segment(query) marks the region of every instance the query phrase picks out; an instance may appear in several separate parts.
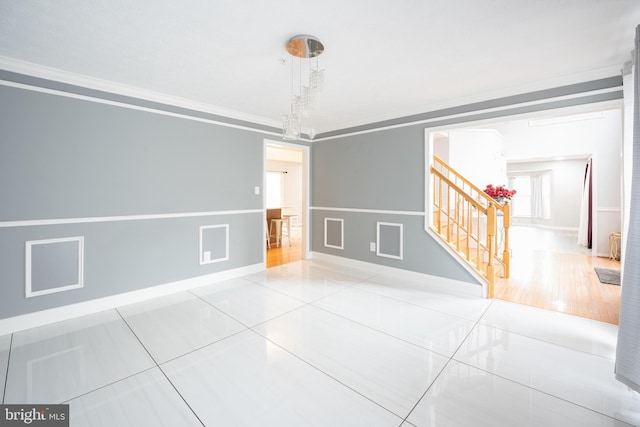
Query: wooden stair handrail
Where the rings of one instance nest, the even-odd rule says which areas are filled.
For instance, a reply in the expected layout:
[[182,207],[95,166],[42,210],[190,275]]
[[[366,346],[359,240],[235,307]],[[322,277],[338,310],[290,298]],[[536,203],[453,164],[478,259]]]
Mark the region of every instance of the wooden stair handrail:
[[[489,196],[481,189],[475,185],[456,170],[442,160],[437,156],[433,155],[434,160],[445,168],[454,175],[461,180],[470,187],[470,188],[478,193],[478,195],[488,203],[492,203],[496,205],[496,209],[504,212],[506,204],[504,205],[495,202],[493,198]],[[432,164],[431,168],[436,170]],[[443,175],[442,173],[439,174]],[[466,193],[466,191],[463,192]]]
[[[441,179],[447,183],[451,188],[453,188],[463,197],[477,209],[486,215],[488,212],[488,207],[481,204],[474,198],[468,195],[465,191],[452,181],[439,171],[432,166],[431,171]],[[492,199],[489,203],[496,203]]]
[[[510,258],[509,243],[510,207],[508,203],[502,204],[497,202],[487,194],[438,157],[433,155],[434,162],[430,167],[430,173],[434,178],[434,185],[433,192],[438,187],[433,203],[438,215],[431,227],[436,233],[441,238],[463,258],[468,265],[488,281],[488,298],[493,297],[496,276],[499,271],[495,268],[500,266],[503,277],[509,277]],[[498,217],[498,211],[502,212],[504,237],[502,241],[503,251],[499,253],[497,225]],[[481,234],[480,221],[486,217],[486,230]],[[445,218],[446,224],[441,223]],[[446,188],[446,194],[442,193]],[[442,231],[446,226],[446,232]]]

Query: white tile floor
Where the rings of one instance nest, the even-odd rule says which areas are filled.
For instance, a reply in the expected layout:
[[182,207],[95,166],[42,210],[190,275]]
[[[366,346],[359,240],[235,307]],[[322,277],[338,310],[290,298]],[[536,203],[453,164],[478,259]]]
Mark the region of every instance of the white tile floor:
[[443,292],[436,286],[313,261],[301,261],[256,274],[80,318],[0,337],[0,394],[4,403],[70,403],[71,425],[146,426],[416,426],[640,426],[640,397],[613,378],[616,327],[589,320],[508,303]]

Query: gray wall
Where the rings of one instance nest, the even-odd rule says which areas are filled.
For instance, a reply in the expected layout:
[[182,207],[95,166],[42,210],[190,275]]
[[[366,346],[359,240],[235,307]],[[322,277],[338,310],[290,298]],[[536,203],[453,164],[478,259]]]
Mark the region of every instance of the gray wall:
[[[341,212],[322,210],[314,210],[312,214],[312,231],[313,239],[312,250],[318,252],[372,263],[397,268],[474,283],[474,279],[456,262],[424,231],[424,216],[414,216],[387,214],[352,212]],[[401,260],[378,256],[369,250],[369,242],[376,242],[376,222],[403,223],[403,259]],[[342,218],[344,222],[344,235],[343,250],[324,247],[324,217],[335,218]]]
[[[311,162],[312,206],[316,208],[312,212],[312,249],[318,252],[475,283],[475,279],[453,259],[424,229],[423,216],[378,214],[367,210],[424,211],[425,187],[425,129],[524,114],[535,114],[542,111],[608,101],[623,97],[620,90],[599,94],[591,91],[621,87],[622,79],[617,76],[609,78],[549,89],[471,104],[324,133],[312,145]],[[378,220],[404,224],[404,260],[379,257],[369,250],[369,243],[375,241],[375,224]],[[343,250],[324,247],[324,217],[344,218],[345,245]],[[365,210],[365,212],[332,210],[327,208],[347,208]],[[429,124],[410,124],[421,120],[430,120]],[[521,105],[531,101],[542,101],[536,104]],[[576,95],[570,99],[559,98],[567,95]],[[386,126],[403,126],[386,130]],[[469,115],[456,117],[459,113]]]
[[[425,188],[425,166],[424,125],[418,125],[313,143],[311,159],[312,205],[317,208],[346,208],[419,212],[424,212]],[[424,229],[424,216],[362,212],[347,212],[330,210],[314,209],[312,213],[312,250],[333,255],[474,283],[475,279],[448,254]],[[376,241],[376,224],[380,222],[403,223],[404,245],[404,260],[399,260],[376,256],[375,252],[371,252],[369,244]],[[344,219],[344,250],[324,247],[324,217]]]
[[[261,212],[215,215],[218,211],[262,209],[262,195],[255,196],[253,187],[263,185],[263,139],[273,135],[134,109],[7,86],[0,86],[0,307],[0,319],[186,279],[262,262],[264,241]],[[424,208],[424,124],[315,142],[312,147],[312,206],[320,207],[421,212]],[[330,211],[312,211],[312,250],[470,282],[475,282],[423,229],[423,216]],[[619,98],[618,92],[590,95],[586,91],[618,86],[620,78],[612,78],[458,107],[322,135],[326,137],[418,120],[433,119],[431,127],[448,124]],[[84,288],[28,298],[24,297],[25,277],[25,241],[84,236]],[[207,120],[226,120],[206,113],[1,71],[0,79]],[[229,260],[199,265],[199,227],[229,223]],[[404,260],[382,258],[369,251],[369,242],[375,241],[375,223],[381,221],[404,224]],[[345,218],[345,250],[324,248],[322,228],[325,216]],[[584,97],[486,113],[482,109],[585,91]],[[196,212],[196,216],[118,221],[95,218]],[[77,217],[79,223],[50,225],[21,223],[16,226],[11,221],[54,220]],[[226,122],[270,133],[278,130],[230,119]],[[464,118],[450,118],[451,113],[478,112]],[[47,283],[38,283],[35,290],[47,288]]]
[[[0,317],[8,317],[112,295],[263,262],[262,212],[214,215],[218,211],[262,209],[262,196],[254,195],[254,186],[262,186],[264,134],[128,108],[5,86],[0,86]],[[84,236],[84,288],[25,299],[25,241]],[[229,260],[203,265],[199,263],[199,226],[229,224]],[[200,213],[204,215],[178,218],[85,222],[86,218],[175,213]],[[82,222],[74,224],[7,226],[12,221],[60,219],[77,217]]]
[[312,148],[312,206],[389,210],[424,211],[424,126],[411,126],[397,129],[375,132],[313,143]]
[[262,136],[256,133],[163,115],[3,86],[0,90],[1,106],[0,182],[14,184],[0,186],[0,221],[14,220],[187,212],[261,208],[262,198],[254,195],[254,185],[262,185]]

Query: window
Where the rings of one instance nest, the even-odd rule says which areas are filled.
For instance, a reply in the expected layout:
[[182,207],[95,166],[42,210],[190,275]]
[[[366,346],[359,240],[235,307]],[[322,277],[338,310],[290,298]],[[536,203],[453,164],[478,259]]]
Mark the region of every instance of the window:
[[511,200],[512,216],[517,217],[527,217],[539,219],[551,219],[551,174],[547,171],[513,176],[509,178],[509,186],[517,191],[516,196]]
[[282,172],[267,172],[266,177],[266,208],[278,207],[282,206]]

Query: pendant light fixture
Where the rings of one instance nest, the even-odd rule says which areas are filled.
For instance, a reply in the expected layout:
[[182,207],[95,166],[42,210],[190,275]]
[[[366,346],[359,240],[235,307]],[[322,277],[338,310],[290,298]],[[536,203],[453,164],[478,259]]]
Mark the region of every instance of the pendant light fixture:
[[324,71],[319,68],[318,56],[324,52],[324,46],[316,37],[308,35],[298,35],[291,38],[286,45],[287,52],[292,56],[291,61],[291,101],[289,114],[284,114],[283,125],[283,138],[291,140],[298,139],[301,134],[301,117],[308,116],[309,112],[318,109],[319,94],[324,90]]

